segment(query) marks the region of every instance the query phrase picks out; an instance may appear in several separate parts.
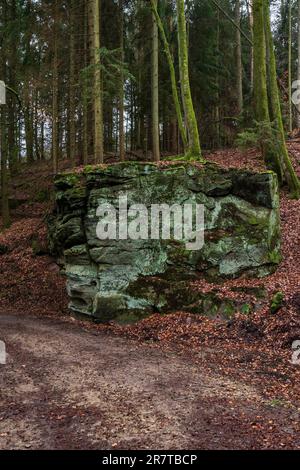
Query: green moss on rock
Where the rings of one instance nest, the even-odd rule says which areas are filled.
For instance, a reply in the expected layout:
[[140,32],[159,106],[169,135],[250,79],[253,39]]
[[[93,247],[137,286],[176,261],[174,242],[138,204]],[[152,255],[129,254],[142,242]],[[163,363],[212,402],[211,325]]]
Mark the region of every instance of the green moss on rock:
[[[237,311],[247,314],[252,311],[253,305],[245,299],[244,305],[221,297],[217,292],[208,294],[200,292],[192,287],[192,282],[204,277],[218,284],[229,278],[267,275],[274,271],[281,260],[278,187],[276,176],[271,172],[255,173],[247,170],[223,169],[214,164],[200,164],[182,161],[165,164],[133,162],[86,167],[82,174],[63,174],[55,177],[56,197],[55,207],[49,219],[49,245],[52,253],[64,260],[72,311],[86,314],[103,321],[139,318],[154,312],[166,313],[176,310],[183,310],[214,317],[229,318]],[[197,251],[186,250],[185,241],[136,240],[102,241],[97,238],[96,231],[98,220],[96,213],[100,203],[109,203],[117,206],[119,195],[127,193],[129,205],[137,203],[149,207],[153,204],[203,204],[205,212],[205,246]]]

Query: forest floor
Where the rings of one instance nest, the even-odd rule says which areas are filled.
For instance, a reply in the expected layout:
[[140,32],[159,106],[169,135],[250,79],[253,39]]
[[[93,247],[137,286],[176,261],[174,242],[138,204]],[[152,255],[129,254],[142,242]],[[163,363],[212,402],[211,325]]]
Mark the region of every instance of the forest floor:
[[[71,319],[68,314],[65,283],[54,260],[47,253],[44,217],[51,206],[52,177],[50,168],[45,162],[23,170],[12,182],[11,192],[16,208],[12,211],[12,226],[0,234],[0,339],[6,342],[9,358],[7,365],[0,367],[0,449],[21,448],[159,448],[240,449],[300,448],[300,366],[291,364],[293,341],[300,339],[300,201],[290,200],[284,190],[281,195],[283,261],[275,274],[262,280],[239,280],[225,282],[222,288],[227,298],[233,288],[242,285],[264,286],[270,295],[260,310],[249,318],[237,314],[232,321],[211,320],[181,312],[172,312],[166,316],[154,315],[135,325],[96,325]],[[255,151],[225,150],[206,156],[224,166],[260,169],[264,166]],[[285,297],[284,306],[273,316],[269,308],[272,295],[281,290]],[[294,141],[289,144],[295,165],[300,173],[300,142]],[[201,289],[212,289],[211,285],[201,285]]]
[[[85,329],[77,324],[56,319],[28,317],[23,315],[0,315],[1,336],[8,346],[9,356],[6,366],[1,366],[0,383],[0,449],[168,449],[235,449],[300,448],[299,411],[290,403],[266,399],[260,388],[249,379],[240,379],[222,374],[216,360],[211,361],[212,354],[218,356],[218,351],[203,347],[193,354],[181,354],[152,347],[148,344]],[[215,365],[207,369],[206,362]]]

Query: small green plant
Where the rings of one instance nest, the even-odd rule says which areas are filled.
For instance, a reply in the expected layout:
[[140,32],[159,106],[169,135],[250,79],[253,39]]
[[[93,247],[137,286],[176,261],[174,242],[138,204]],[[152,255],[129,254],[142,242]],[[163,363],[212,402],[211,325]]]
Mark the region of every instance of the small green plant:
[[280,310],[283,306],[284,302],[284,294],[280,291],[276,293],[275,293],[272,299],[271,305],[270,308],[272,314],[274,314]]
[[268,405],[274,408],[287,406],[289,404],[283,400],[279,399],[272,399],[266,403],[268,404]]
[[38,202],[42,203],[48,201],[49,201],[50,197],[50,193],[48,189],[43,189],[39,191],[38,191],[35,197],[35,201]]
[[242,305],[241,309],[241,313],[245,315],[249,315],[251,312],[251,305],[247,303],[246,303]]
[[254,129],[248,129],[243,132],[238,134],[238,135],[235,141],[235,145],[239,148],[241,149],[245,149],[253,147],[256,147],[258,142],[258,136]]
[[34,256],[42,256],[48,254],[48,250],[46,245],[47,244],[43,243],[37,239],[33,239],[32,242],[31,246],[32,250]]

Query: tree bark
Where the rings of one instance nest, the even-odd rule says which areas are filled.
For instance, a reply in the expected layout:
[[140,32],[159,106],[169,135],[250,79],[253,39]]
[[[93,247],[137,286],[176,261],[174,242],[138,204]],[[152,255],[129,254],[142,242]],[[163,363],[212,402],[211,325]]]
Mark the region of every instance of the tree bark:
[[266,135],[262,144],[262,152],[267,167],[276,172],[280,180],[282,180],[282,171],[281,164],[277,151],[276,153],[270,141],[272,140],[272,133],[269,109],[267,87],[266,47],[266,43],[264,19],[264,4],[265,0],[253,0],[253,18],[254,22],[253,27],[253,34],[254,42],[253,46],[254,64],[254,108],[256,121],[264,127]]
[[[87,166],[88,160],[88,111],[89,109],[88,104],[87,91],[84,83],[82,92],[83,112],[83,136],[82,140],[83,144],[83,164]],[[86,2],[84,6],[83,25],[83,31],[84,53],[84,68],[86,69],[88,65],[88,18],[87,20],[88,12],[88,7]]]
[[177,6],[178,36],[179,61],[181,72],[180,74],[181,78],[182,97],[184,105],[184,109],[186,116],[186,120],[188,131],[188,145],[187,156],[201,159],[201,148],[198,127],[191,94],[189,74],[189,61],[188,57],[187,34],[184,0],[176,0]]
[[[8,176],[7,165],[8,161],[7,146],[7,132],[6,109],[6,105],[0,105],[0,140],[1,162],[1,211],[3,227],[6,228],[10,225],[10,213],[9,209],[8,188]],[[7,76],[7,65],[6,49],[5,38],[4,38],[1,49],[0,62],[0,69],[1,77],[5,83]],[[3,2],[1,10],[1,19],[7,22],[7,6],[6,2]]]
[[[298,55],[297,74],[297,79],[299,82],[300,84],[300,0],[298,0],[298,17],[297,15],[298,23],[298,32],[297,36],[298,48]],[[297,127],[300,128],[300,102],[297,106],[298,113],[297,114]]]
[[75,102],[75,39],[74,35],[75,31],[75,14],[74,16],[75,0],[70,0],[70,14],[69,23],[70,31],[69,54],[69,158],[73,166],[75,164],[76,142],[76,128],[75,113],[76,109]]
[[[159,126],[159,84],[158,73],[159,75],[158,66],[158,30],[157,23],[155,17],[155,15],[152,11],[152,36],[153,34],[152,43],[152,143],[153,161],[160,161],[160,149]],[[157,10],[157,0],[154,0],[155,7]]]
[[[236,49],[237,73],[237,85],[236,83],[237,89],[237,113],[240,115],[243,111],[243,79],[242,56],[242,52],[241,35],[240,30],[236,27],[236,41],[237,45]],[[240,28],[241,18],[241,9],[240,0],[236,0],[235,9],[235,19],[236,23]]]
[[[124,122],[124,74],[121,69],[120,78],[119,104],[119,150],[120,160],[123,161],[125,160],[125,145]],[[124,4],[123,0],[119,0],[119,6],[120,28],[120,54],[121,62],[124,63]]]
[[6,123],[6,111],[2,108],[0,111],[0,134],[1,156],[1,211],[3,226],[5,228],[9,227],[10,223],[10,215],[8,193],[8,171],[7,166],[8,160],[7,156]]
[[59,144],[58,119],[58,36],[58,30],[57,26],[58,22],[58,0],[55,0],[54,7],[53,40],[53,57],[52,74],[53,72],[52,81],[52,155],[53,171],[55,175],[58,171],[58,166]]
[[288,92],[289,96],[288,111],[288,122],[289,132],[292,132],[293,128],[293,124],[292,101],[292,4],[291,0],[287,0],[289,1],[288,16],[289,31],[288,36]]
[[274,124],[277,130],[276,140],[278,147],[278,159],[281,166],[281,174],[283,174],[288,184],[290,190],[293,197],[298,198],[300,197],[300,184],[290,159],[286,145],[284,128],[283,124],[279,93],[277,81],[276,59],[275,58],[273,38],[272,34],[270,16],[270,7],[269,0],[264,0],[264,12],[266,37],[266,41],[268,45],[269,55],[269,78],[268,82],[270,87],[269,94],[272,118],[274,119]]
[[154,0],[150,0],[152,9],[155,16],[160,33],[169,67],[173,99],[175,108],[179,127],[180,132],[185,152],[187,151],[188,145],[187,135],[182,114],[180,102],[178,93],[176,77],[175,69],[172,56],[169,45],[164,28],[163,24],[157,10]]
[[89,14],[88,12],[91,43],[91,64],[93,68],[93,110],[94,118],[93,141],[93,154],[95,163],[103,163],[104,159],[103,138],[103,113],[102,104],[101,81],[100,41],[100,4],[99,0],[89,0]]

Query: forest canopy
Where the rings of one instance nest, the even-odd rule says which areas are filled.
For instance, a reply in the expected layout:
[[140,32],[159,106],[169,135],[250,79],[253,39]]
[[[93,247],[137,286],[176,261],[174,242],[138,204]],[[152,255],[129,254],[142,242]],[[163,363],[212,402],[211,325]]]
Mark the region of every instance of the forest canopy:
[[274,170],[282,183],[287,183],[293,196],[299,197],[299,182],[292,166],[285,144],[286,134],[300,125],[300,105],[293,103],[293,83],[300,75],[299,58],[300,44],[299,21],[300,11],[299,0],[270,1],[266,0],[67,0],[0,0],[0,45],[1,51],[0,78],[7,84],[7,105],[1,107],[1,168],[3,213],[7,214],[7,179],[18,172],[22,163],[52,159],[54,174],[58,171],[60,161],[68,159],[71,165],[103,162],[106,155],[124,160],[128,157],[157,161],[162,158],[184,155],[184,158],[205,161],[204,151],[237,145],[259,146],[268,168]]

